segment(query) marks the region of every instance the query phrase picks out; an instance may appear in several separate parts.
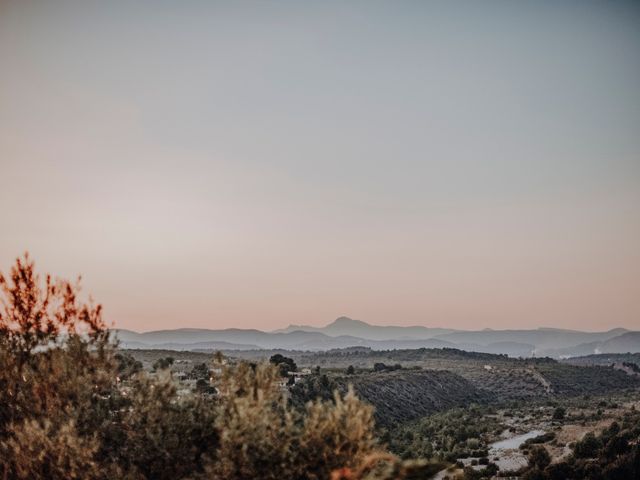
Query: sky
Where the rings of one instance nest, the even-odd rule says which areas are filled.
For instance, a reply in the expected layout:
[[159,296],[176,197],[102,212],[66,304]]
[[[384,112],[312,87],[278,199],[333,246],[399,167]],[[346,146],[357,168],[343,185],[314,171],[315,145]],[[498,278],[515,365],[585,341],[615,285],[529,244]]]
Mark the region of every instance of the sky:
[[471,329],[552,327],[597,330],[619,327],[640,330],[640,2],[615,1],[470,1],[174,2],[0,1],[0,270],[7,272],[15,257],[28,249],[39,269],[64,277],[83,276],[83,291],[103,304],[108,323],[140,331],[180,327],[276,329],[291,324],[325,325],[342,314],[375,324],[418,325]]

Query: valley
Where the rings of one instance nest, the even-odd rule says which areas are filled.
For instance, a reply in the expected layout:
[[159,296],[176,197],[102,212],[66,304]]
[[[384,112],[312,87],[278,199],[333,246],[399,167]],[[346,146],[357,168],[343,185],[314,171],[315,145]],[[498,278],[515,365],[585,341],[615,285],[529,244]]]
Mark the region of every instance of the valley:
[[[291,403],[301,408],[307,403],[318,399],[331,400],[335,391],[345,394],[351,387],[362,400],[373,406],[377,429],[381,439],[400,458],[424,458],[441,467],[435,478],[481,478],[489,474],[512,475],[530,468],[532,452],[541,447],[548,453],[551,465],[564,464],[573,457],[572,448],[588,434],[595,434],[626,418],[635,418],[640,407],[640,376],[616,367],[610,356],[596,355],[570,362],[544,358],[513,359],[507,356],[451,349],[424,349],[379,351],[358,347],[323,352],[275,351],[254,350],[227,352],[230,362],[247,361],[251,362],[268,361],[275,354],[291,360],[299,373],[289,372],[291,381],[286,386]],[[128,350],[123,353],[137,359],[148,371],[169,355],[172,359],[171,371],[176,379],[190,378],[197,365],[211,363],[212,355],[202,352],[155,350]],[[616,360],[628,362],[636,357],[625,356]]]

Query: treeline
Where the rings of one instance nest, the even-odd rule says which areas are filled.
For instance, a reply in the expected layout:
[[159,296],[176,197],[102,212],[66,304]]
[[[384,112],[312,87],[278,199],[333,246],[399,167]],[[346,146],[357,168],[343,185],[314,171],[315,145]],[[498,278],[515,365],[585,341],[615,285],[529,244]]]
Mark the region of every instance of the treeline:
[[629,388],[640,387],[640,377],[631,376],[624,372],[609,366],[577,366],[558,363],[544,365],[538,365],[537,369],[551,385],[554,393],[562,395],[573,396],[588,394],[599,394]]
[[291,390],[292,402],[297,405],[301,405],[315,398],[330,399],[333,391],[346,392],[351,384],[359,398],[375,407],[375,419],[378,426],[384,428],[396,428],[401,424],[445,410],[477,403],[487,403],[491,398],[489,394],[476,388],[464,378],[449,371],[404,369],[391,366],[391,368],[380,368],[375,372],[367,371],[343,375],[337,374],[318,374],[309,376],[303,381],[296,384]]
[[517,359],[495,354],[469,352],[453,349],[426,349],[383,351],[376,351],[360,348],[343,351],[307,353],[303,355],[290,354],[299,365],[320,365],[324,369],[345,369],[352,365],[356,371],[364,373],[368,370],[390,371],[401,365],[403,369],[421,368],[425,370],[447,370],[469,381],[475,389],[485,392],[498,402],[523,401],[534,401],[541,398],[554,398],[587,394],[596,395],[636,388],[640,387],[640,376],[632,375],[612,367],[578,366],[561,363],[549,358],[539,358]]
[[213,385],[214,395],[194,394],[179,395],[169,371],[164,369],[172,360],[157,363],[155,375],[146,374],[132,357],[117,353],[103,321],[101,307],[80,301],[75,283],[38,277],[28,256],[18,260],[7,276],[0,274],[0,458],[0,478],[7,479],[216,479],[324,479],[341,480],[399,478],[423,468],[423,464],[402,462],[385,451],[375,436],[372,408],[359,400],[352,391],[333,396],[331,401],[316,400],[297,408],[289,403],[281,387],[282,365],[240,363],[231,367],[219,363]]

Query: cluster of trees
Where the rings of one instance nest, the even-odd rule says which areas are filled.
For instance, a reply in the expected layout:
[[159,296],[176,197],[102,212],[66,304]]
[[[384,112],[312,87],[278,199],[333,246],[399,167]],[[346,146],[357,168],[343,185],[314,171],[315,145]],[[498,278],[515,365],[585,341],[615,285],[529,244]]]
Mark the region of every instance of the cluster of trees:
[[154,363],[152,367],[154,371],[163,370],[170,368],[173,364],[174,362],[174,358],[170,356],[166,357],[164,357],[159,359],[155,362]]
[[341,388],[337,383],[326,374],[322,374],[314,370],[314,373],[306,378],[301,382],[296,383],[290,390],[291,395],[290,399],[293,405],[300,408],[307,404],[308,402],[320,399],[326,401],[332,401],[335,392]]
[[374,365],[373,370],[377,372],[390,371],[400,370],[402,369],[402,365],[400,364],[388,365],[382,362],[375,362]]
[[335,394],[331,402],[317,400],[295,409],[279,387],[281,370],[275,365],[241,363],[233,367],[221,367],[216,383],[219,394],[212,398],[198,394],[179,396],[170,372],[158,364],[156,376],[145,375],[137,361],[116,351],[103,321],[101,306],[79,301],[77,283],[36,276],[33,263],[27,256],[17,261],[7,277],[0,274],[0,458],[0,478],[11,479],[207,479],[326,479],[341,480],[399,478],[421,465],[401,462],[383,450],[374,434],[372,409],[350,392],[343,396]]
[[591,395],[606,394],[612,391],[619,391],[627,389],[640,387],[640,378],[636,376],[629,376],[626,372],[609,367],[584,365],[586,366],[579,366],[555,362],[537,364],[536,369],[551,385],[555,394],[574,396],[587,394]]
[[131,354],[119,352],[115,353],[114,358],[117,363],[117,368],[118,378],[122,379],[126,379],[130,378],[134,375],[142,371],[143,367],[142,362],[138,361]]
[[297,372],[297,366],[294,360],[288,357],[286,357],[280,354],[276,354],[271,356],[269,360],[270,363],[277,366],[282,377],[287,377],[290,372]]
[[465,408],[456,408],[443,412],[431,415],[389,431],[388,436],[389,446],[392,451],[404,458],[433,458],[453,462],[458,458],[477,457],[485,457],[488,453],[488,446],[486,438],[500,431],[502,427],[496,418],[490,415],[493,411],[488,407],[473,405]]
[[523,474],[525,480],[612,480],[635,479],[640,478],[640,414],[633,412],[625,415],[620,423],[614,422],[597,436],[590,432],[581,440],[574,444],[572,454],[566,461],[551,464],[551,458],[543,446],[536,446],[529,451],[529,466]]

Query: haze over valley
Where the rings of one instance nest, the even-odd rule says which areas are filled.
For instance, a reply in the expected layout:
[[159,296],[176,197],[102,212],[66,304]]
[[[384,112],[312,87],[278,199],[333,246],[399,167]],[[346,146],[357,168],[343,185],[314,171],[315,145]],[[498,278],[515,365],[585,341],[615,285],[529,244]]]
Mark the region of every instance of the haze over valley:
[[374,350],[412,349],[423,348],[454,348],[468,351],[501,354],[513,357],[543,357],[562,358],[601,353],[631,353],[640,352],[640,332],[617,328],[601,332],[586,332],[549,328],[541,328],[533,330],[500,330],[486,329],[475,331],[422,327],[379,326],[346,317],[341,317],[323,327],[313,327],[301,325],[291,325],[283,329],[268,331],[241,329],[224,329],[220,330],[183,328],[179,329],[152,331],[141,333],[120,329],[114,331],[123,349],[161,349],[203,351],[252,350],[256,349],[275,350],[322,351],[354,347],[365,347]]

